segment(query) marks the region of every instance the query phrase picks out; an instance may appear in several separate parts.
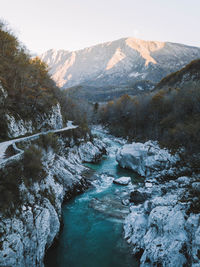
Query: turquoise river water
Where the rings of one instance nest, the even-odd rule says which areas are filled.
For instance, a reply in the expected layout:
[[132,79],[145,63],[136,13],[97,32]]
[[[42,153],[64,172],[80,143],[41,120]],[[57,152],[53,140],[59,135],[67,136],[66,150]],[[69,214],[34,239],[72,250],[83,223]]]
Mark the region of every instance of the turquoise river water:
[[134,267],[139,266],[136,260],[131,254],[130,248],[127,243],[123,238],[123,220],[128,211],[128,207],[121,204],[121,196],[126,194],[125,187],[113,184],[109,175],[114,177],[131,176],[132,183],[136,183],[138,178],[133,172],[126,170],[120,168],[115,159],[116,150],[122,145],[115,139],[99,130],[94,132],[106,141],[109,147],[109,153],[99,162],[95,164],[87,164],[87,166],[93,169],[99,178],[95,182],[95,187],[76,197],[69,202],[63,205],[63,218],[64,226],[61,232],[57,247],[48,251],[45,261],[45,267],[112,267]]

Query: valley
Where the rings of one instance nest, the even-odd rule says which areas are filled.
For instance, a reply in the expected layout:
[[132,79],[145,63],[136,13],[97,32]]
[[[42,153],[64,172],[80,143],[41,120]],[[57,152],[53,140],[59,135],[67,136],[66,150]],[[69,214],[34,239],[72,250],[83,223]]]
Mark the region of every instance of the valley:
[[[84,165],[90,168],[94,171],[92,175],[90,188],[82,194],[63,205],[63,226],[56,244],[46,253],[45,266],[101,266],[105,267],[113,265],[120,267],[126,266],[128,267],[145,266],[148,261],[154,265],[159,264],[162,259],[162,264],[172,266],[198,262],[197,256],[198,246],[199,217],[198,212],[190,210],[191,204],[188,200],[190,193],[190,186],[199,194],[199,175],[192,175],[191,177],[183,176],[188,171],[186,166],[181,169],[176,163],[180,160],[177,155],[170,155],[168,151],[160,148],[157,144],[148,142],[144,144],[138,143],[128,144],[125,140],[112,136],[99,126],[93,128],[92,133],[98,136],[106,146],[107,155],[96,163],[85,163]],[[128,185],[116,184],[112,183],[119,177],[130,177],[131,181]],[[182,248],[187,246],[187,252]],[[145,154],[145,149],[150,152]],[[132,146],[136,148],[127,149]],[[139,164],[138,159],[142,159]],[[129,243],[125,242],[124,237]],[[193,222],[193,228],[190,227]]]
[[33,57],[4,22],[0,22],[0,200],[0,266],[23,267],[29,266],[48,267],[58,266],[91,267],[151,267],[155,266],[160,267],[200,267],[200,77],[200,48],[172,42],[146,41],[133,37],[123,38],[75,51],[57,50],[51,49],[37,57]]
[[119,167],[115,159],[116,150],[122,146],[117,139],[104,132],[100,127],[93,128],[93,134],[99,135],[106,144],[108,153],[100,162],[94,163],[85,163],[85,166],[91,168],[94,172],[92,179],[92,187],[81,195],[73,199],[69,202],[63,205],[63,228],[61,232],[55,248],[49,250],[46,255],[45,266],[49,267],[58,266],[98,266],[96,267],[113,265],[118,267],[127,266],[138,266],[138,261],[131,254],[131,249],[123,238],[123,223],[124,219],[129,213],[128,207],[122,204],[123,199],[127,199],[129,192],[133,186],[131,184],[127,187],[112,184],[114,179],[118,177],[131,175],[133,184],[137,184],[141,179],[137,174],[125,170]]

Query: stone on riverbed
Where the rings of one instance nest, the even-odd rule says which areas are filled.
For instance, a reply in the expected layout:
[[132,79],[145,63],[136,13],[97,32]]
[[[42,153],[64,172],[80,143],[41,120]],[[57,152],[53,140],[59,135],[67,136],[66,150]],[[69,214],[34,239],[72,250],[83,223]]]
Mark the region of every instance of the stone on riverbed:
[[124,186],[128,185],[131,181],[131,177],[120,177],[120,178],[113,180],[113,183],[120,185],[124,185]]

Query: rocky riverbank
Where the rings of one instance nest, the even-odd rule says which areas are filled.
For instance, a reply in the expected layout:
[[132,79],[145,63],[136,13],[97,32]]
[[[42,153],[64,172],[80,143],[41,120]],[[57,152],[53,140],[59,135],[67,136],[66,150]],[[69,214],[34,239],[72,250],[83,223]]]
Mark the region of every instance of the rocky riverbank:
[[178,155],[172,155],[165,149],[161,149],[156,142],[146,142],[145,144],[137,143],[126,145],[118,151],[117,160],[120,166],[131,169],[145,177],[145,182],[138,184],[130,194],[130,213],[126,218],[124,227],[125,237],[132,246],[133,254],[137,255],[140,260],[140,266],[144,267],[157,266],[169,266],[173,267],[182,266],[191,266],[195,267],[200,266],[200,211],[199,207],[200,181],[200,176],[196,174],[188,176],[181,176],[187,168],[179,168],[179,159]]
[[[88,187],[89,183],[87,179],[87,168],[82,163],[86,161],[93,162],[100,158],[105,152],[105,145],[95,137],[92,141],[74,138],[72,134],[76,135],[76,129],[68,131],[67,135],[63,133],[59,135],[59,148],[57,152],[50,148],[42,150],[42,163],[44,171],[46,175],[43,179],[30,183],[25,181],[20,177],[15,177],[19,182],[16,194],[19,194],[19,203],[13,207],[12,211],[1,210],[0,217],[0,266],[43,266],[43,261],[45,252],[51,245],[59,232],[61,217],[61,207],[64,199],[68,199],[74,195],[79,193]],[[14,172],[14,167],[12,163],[4,170],[0,170],[4,176],[4,179],[8,179],[10,174]]]

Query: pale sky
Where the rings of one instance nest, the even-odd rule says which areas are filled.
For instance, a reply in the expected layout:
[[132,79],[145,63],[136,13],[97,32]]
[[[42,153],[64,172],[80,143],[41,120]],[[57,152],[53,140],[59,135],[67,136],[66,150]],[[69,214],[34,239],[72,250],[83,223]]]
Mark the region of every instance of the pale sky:
[[40,53],[52,48],[57,49],[75,50],[90,46],[107,41],[111,41],[125,37],[135,37],[146,40],[168,41],[187,44],[200,47],[200,0],[0,0],[0,18],[6,20],[14,30],[15,33],[30,51]]

